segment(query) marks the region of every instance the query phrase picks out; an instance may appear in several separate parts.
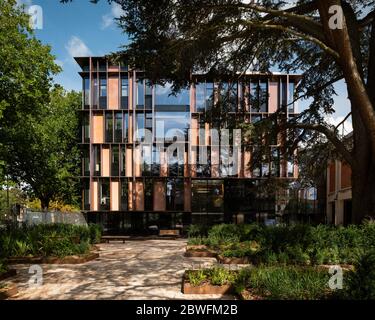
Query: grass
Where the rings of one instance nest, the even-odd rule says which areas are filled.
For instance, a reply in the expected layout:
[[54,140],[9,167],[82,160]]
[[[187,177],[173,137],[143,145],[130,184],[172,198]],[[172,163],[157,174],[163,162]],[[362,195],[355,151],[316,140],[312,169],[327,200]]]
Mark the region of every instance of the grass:
[[245,289],[256,295],[265,299],[278,300],[310,300],[325,299],[329,297],[331,292],[328,286],[328,281],[330,276],[328,272],[309,267],[302,267],[290,266],[286,267],[274,266],[262,266],[254,268],[247,268],[240,270],[236,284],[236,290],[238,293]]

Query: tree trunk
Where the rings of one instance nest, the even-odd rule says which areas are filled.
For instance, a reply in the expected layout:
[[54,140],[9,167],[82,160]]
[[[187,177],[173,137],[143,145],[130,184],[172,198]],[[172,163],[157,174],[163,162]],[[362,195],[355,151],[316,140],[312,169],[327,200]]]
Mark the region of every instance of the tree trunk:
[[48,210],[50,200],[51,199],[42,197],[38,199],[41,201],[41,208],[43,212],[47,212]]
[[355,110],[353,107],[353,140],[354,145],[353,156],[356,164],[352,168],[352,223],[361,223],[365,217],[375,217],[375,157],[374,153],[371,149],[371,144],[369,141],[367,133],[359,116]]

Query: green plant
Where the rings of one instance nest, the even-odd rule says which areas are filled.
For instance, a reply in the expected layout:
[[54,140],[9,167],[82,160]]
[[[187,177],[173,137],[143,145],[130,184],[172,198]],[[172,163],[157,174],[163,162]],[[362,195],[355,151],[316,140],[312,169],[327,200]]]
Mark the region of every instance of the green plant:
[[348,272],[344,280],[344,291],[337,293],[340,297],[345,299],[366,300],[375,300],[375,249],[371,249],[371,250],[364,254],[360,256],[354,265],[354,270]]
[[197,270],[190,270],[186,271],[186,275],[189,282],[192,286],[198,286],[202,284],[207,278],[207,277],[206,273],[204,269],[201,269]]
[[17,256],[25,256],[30,253],[30,245],[27,243],[21,240],[16,240],[15,242],[14,251],[14,255]]
[[222,267],[213,267],[212,269],[208,269],[207,271],[209,278],[210,281],[212,285],[219,285],[230,284],[234,282],[236,278],[236,274],[234,271],[226,269]]
[[266,266],[262,266],[255,268],[245,268],[240,271],[235,285],[237,293],[245,288],[249,290],[253,293],[261,296],[265,299],[295,299],[299,300],[310,299],[322,299],[328,297],[331,292],[327,286],[329,274],[314,268],[308,267],[303,268],[295,266],[284,267]]
[[192,224],[188,226],[187,231],[188,237],[203,237],[207,236],[207,232],[208,228],[207,225],[197,224]]

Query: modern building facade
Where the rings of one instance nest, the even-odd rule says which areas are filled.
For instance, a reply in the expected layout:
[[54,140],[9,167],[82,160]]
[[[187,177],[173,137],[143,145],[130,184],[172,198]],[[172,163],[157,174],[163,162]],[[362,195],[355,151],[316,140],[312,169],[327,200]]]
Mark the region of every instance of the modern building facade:
[[[295,87],[299,80],[299,75],[246,73],[240,81],[232,82],[225,79],[210,79],[203,75],[192,75],[190,88],[182,90],[176,95],[171,94],[171,85],[150,84],[141,71],[133,70],[126,66],[112,65],[102,57],[75,58],[82,69],[80,73],[83,80],[83,103],[81,112],[82,126],[82,209],[89,222],[101,223],[108,232],[117,233],[143,232],[152,229],[167,229],[184,227],[192,223],[247,222],[272,218],[286,206],[285,198],[260,192],[258,186],[264,180],[271,178],[293,181],[298,175],[298,168],[294,158],[283,156],[283,133],[276,137],[273,145],[269,147],[269,157],[256,166],[251,166],[253,150],[242,145],[236,132],[229,130],[228,140],[215,136],[214,129],[222,129],[231,121],[231,129],[244,122],[255,123],[280,110],[285,118],[297,116],[297,107],[292,101]],[[225,108],[219,102],[222,97],[227,97]]]

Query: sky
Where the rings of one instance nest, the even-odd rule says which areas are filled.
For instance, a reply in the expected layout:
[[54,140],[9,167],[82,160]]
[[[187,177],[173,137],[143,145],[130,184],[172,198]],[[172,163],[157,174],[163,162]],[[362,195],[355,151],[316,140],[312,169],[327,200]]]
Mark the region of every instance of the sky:
[[[59,0],[17,0],[19,4],[23,4],[28,8],[32,5],[37,5],[41,7],[43,12],[43,28],[40,30],[35,30],[35,36],[45,44],[50,45],[56,58],[56,63],[62,67],[63,71],[55,77],[55,82],[60,84],[68,90],[81,90],[82,86],[81,78],[78,74],[80,68],[72,57],[77,56],[101,56],[118,50],[120,46],[128,43],[128,37],[116,25],[114,18],[121,16],[121,8],[115,4],[109,5],[106,0],[102,0],[97,4],[92,4],[87,0],[74,0],[72,3],[64,4],[59,3]],[[350,106],[347,96],[346,84],[342,81],[335,86],[338,96],[334,97],[336,113],[326,119],[333,124],[337,124],[342,121],[350,110]],[[344,133],[348,133],[352,130],[350,118],[345,124]],[[308,101],[300,101],[298,110],[303,111],[308,105]]]

